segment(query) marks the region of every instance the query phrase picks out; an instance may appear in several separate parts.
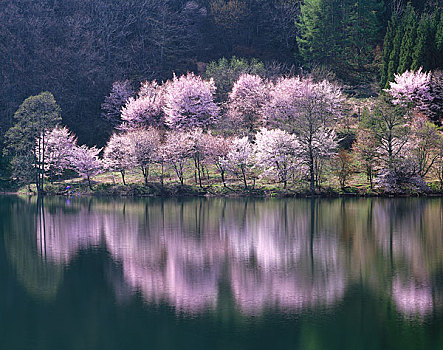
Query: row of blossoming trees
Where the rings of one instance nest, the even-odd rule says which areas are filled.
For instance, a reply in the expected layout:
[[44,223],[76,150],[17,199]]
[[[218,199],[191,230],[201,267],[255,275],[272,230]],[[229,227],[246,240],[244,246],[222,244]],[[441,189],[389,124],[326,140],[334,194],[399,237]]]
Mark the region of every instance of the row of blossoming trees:
[[[191,73],[178,77],[159,85],[155,81],[143,83],[136,96],[127,98],[120,111],[120,123],[103,150],[93,147],[77,146],[75,136],[64,126],[45,132],[44,165],[45,173],[53,178],[72,168],[91,183],[91,178],[104,170],[120,171],[124,185],[126,172],[139,167],[147,184],[154,166],[163,184],[165,170],[173,170],[182,186],[188,173],[192,173],[196,183],[202,186],[202,180],[209,178],[210,171],[218,170],[222,184],[226,186],[226,174],[235,175],[247,187],[259,177],[282,183],[285,189],[290,179],[307,179],[312,193],[321,183],[325,167],[334,164],[335,174],[344,188],[351,173],[359,171],[365,173],[372,188],[374,176],[389,192],[406,187],[425,188],[423,178],[431,173],[438,173],[443,182],[443,151],[441,135],[432,121],[441,117],[443,94],[442,73],[425,73],[418,71],[397,76],[388,93],[368,105],[357,128],[357,137],[349,151],[339,149],[339,140],[336,133],[338,127],[347,127],[346,101],[339,86],[326,80],[318,81],[308,77],[283,77],[274,82],[267,81],[256,75],[244,74],[235,82],[226,103],[216,103],[214,98],[216,89],[215,84]],[[355,168],[355,160],[360,168]]]

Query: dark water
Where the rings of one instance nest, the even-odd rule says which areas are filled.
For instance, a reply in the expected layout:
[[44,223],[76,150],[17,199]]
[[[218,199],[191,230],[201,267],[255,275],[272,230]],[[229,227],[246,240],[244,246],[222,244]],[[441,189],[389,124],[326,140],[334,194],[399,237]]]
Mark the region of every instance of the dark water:
[[443,199],[423,199],[245,200],[205,199],[181,200],[126,200],[46,198],[43,204],[13,197],[0,197],[0,349],[305,349],[443,349]]

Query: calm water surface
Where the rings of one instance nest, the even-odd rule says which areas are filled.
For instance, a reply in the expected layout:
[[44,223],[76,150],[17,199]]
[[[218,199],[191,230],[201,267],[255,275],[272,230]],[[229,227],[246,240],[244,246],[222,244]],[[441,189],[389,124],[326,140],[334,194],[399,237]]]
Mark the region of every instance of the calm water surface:
[[255,349],[353,349],[443,349],[443,199],[246,200],[242,199],[130,200],[45,198],[44,203],[13,197],[0,197],[0,349]]

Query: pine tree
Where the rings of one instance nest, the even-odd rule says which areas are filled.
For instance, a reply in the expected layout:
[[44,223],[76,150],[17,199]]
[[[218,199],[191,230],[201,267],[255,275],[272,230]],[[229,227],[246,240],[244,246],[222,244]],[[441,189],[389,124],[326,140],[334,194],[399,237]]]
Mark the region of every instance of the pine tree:
[[301,14],[299,22],[300,31],[300,35],[297,39],[299,47],[300,53],[305,61],[309,65],[317,63],[322,64],[331,63],[333,64],[338,61],[337,57],[339,52],[337,41],[340,31],[340,18],[338,10],[340,8],[338,0],[306,0],[301,7]]
[[301,7],[301,14],[299,22],[300,34],[297,40],[301,55],[308,66],[316,64],[327,65],[333,68],[338,75],[349,77],[350,73],[357,72],[365,65],[372,62],[374,49],[379,39],[381,31],[380,19],[383,8],[383,0],[306,0]]
[[394,80],[394,75],[398,72],[400,52],[401,45],[403,37],[403,30],[404,26],[402,21],[400,20],[396,23],[395,34],[393,41],[392,48],[390,53],[387,74],[387,79],[385,88],[389,88],[389,82]]
[[396,34],[397,20],[394,15],[390,21],[389,21],[384,40],[382,59],[382,68],[380,86],[383,89],[389,87],[389,74],[388,72],[391,54],[393,50],[393,46],[394,40]]
[[438,24],[436,26],[436,35],[435,39],[436,53],[437,60],[436,65],[436,67],[443,68],[443,13],[441,10],[440,13]]
[[415,11],[411,4],[412,3],[408,3],[403,16],[404,28],[404,32],[403,37],[401,43],[399,55],[399,63],[397,73],[402,73],[407,70],[411,68],[416,40],[417,32],[417,20]]
[[436,26],[435,16],[423,15],[419,23],[417,30],[417,41],[413,55],[412,70],[418,70],[421,66],[426,72],[436,67],[436,64],[435,30]]
[[355,7],[356,17],[355,33],[353,40],[357,49],[357,55],[359,62],[359,67],[361,63],[365,64],[371,62],[374,47],[382,38],[380,36],[382,32],[382,23],[381,19],[384,7],[384,2],[379,0],[357,0]]

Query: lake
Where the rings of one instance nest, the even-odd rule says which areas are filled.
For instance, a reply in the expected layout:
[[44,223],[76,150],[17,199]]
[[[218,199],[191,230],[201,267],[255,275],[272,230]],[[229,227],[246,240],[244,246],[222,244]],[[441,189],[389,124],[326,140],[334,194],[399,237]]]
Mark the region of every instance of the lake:
[[443,198],[361,199],[151,199],[45,198],[43,203],[36,198],[0,197],[0,349],[230,349],[305,349],[309,350],[338,349],[443,349]]

